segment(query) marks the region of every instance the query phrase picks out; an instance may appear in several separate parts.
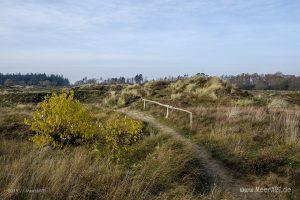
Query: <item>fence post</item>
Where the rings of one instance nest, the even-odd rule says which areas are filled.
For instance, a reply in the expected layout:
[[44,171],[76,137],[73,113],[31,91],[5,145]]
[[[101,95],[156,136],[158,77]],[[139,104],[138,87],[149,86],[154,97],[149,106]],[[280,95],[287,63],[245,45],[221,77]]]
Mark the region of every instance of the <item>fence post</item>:
[[143,107],[145,111],[146,107],[146,101],[150,102],[151,103],[157,104],[159,105],[167,108],[167,110],[165,118],[168,118],[169,116],[169,111],[170,113],[169,109],[170,109],[174,110],[173,109],[181,111],[188,113],[189,113],[190,117],[189,115],[190,121],[190,127],[193,128],[193,113],[187,110],[186,110],[179,108],[174,107],[166,104],[158,103],[160,102],[144,99],[143,98],[141,99],[145,102],[143,102]]
[[166,119],[167,117],[168,119],[169,113],[169,107],[167,107]]
[[192,129],[193,125],[193,115],[194,114],[190,113],[190,126]]

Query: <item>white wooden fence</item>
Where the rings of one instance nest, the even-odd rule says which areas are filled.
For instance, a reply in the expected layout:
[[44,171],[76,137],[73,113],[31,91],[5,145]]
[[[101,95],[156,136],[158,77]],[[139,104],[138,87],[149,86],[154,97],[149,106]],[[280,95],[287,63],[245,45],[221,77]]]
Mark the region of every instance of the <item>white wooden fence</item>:
[[146,99],[142,98],[142,100],[144,104],[144,109],[146,109],[146,102],[148,102],[156,104],[167,108],[166,111],[166,116],[164,117],[168,118],[169,116],[169,109],[177,110],[188,113],[189,115],[190,126],[192,129],[193,125],[193,113],[187,110],[171,106],[172,105],[163,104],[159,102]]

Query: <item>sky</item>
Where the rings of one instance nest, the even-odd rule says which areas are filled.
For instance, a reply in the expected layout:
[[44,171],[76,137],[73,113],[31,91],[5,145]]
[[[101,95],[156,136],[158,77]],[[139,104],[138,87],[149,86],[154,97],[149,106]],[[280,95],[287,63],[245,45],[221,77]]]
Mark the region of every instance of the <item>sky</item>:
[[39,72],[62,74],[73,82],[86,76],[92,78],[124,76],[129,77],[141,72],[149,78],[173,75],[194,74],[200,72],[212,75],[247,73],[272,73],[280,71],[284,73],[300,75],[300,1],[296,0],[79,0],[0,0],[0,73],[18,73]]

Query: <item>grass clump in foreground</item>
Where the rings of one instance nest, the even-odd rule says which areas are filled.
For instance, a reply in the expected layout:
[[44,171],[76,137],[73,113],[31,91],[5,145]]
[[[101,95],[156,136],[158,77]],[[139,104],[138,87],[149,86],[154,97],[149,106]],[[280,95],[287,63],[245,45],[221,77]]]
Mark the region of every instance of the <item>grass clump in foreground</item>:
[[[194,151],[191,147],[179,140],[172,137],[161,134],[147,137],[139,143],[135,144],[135,150],[128,155],[126,163],[117,163],[110,159],[110,155],[104,155],[100,154],[96,151],[91,151],[87,146],[69,147],[61,149],[42,148],[42,149],[34,147],[31,142],[23,141],[1,140],[0,150],[1,154],[0,161],[1,165],[0,178],[0,183],[1,199],[30,199],[34,198],[45,199],[96,199],[194,199],[205,198],[209,196],[226,197],[227,194],[220,191],[216,192],[216,188],[209,194],[210,186],[209,180],[201,168],[201,160],[198,160]],[[25,190],[42,189],[42,192],[36,193],[24,192]]]

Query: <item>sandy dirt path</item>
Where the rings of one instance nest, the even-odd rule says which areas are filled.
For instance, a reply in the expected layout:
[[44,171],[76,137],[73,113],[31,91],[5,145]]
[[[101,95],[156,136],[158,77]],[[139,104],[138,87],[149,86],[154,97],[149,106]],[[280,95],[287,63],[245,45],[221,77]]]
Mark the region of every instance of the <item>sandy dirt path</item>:
[[246,182],[241,179],[236,178],[231,170],[224,166],[224,164],[211,156],[211,153],[204,148],[191,142],[188,138],[183,137],[179,132],[168,126],[163,124],[156,119],[152,116],[143,112],[135,110],[123,109],[117,110],[133,118],[141,120],[146,122],[163,132],[165,134],[170,134],[188,143],[194,147],[197,154],[199,158],[203,162],[205,172],[214,180],[214,183],[223,189],[229,192],[234,198],[239,199],[253,199],[258,200],[263,199],[267,199],[266,196],[261,193],[256,192],[250,193],[246,193],[240,192],[240,188],[254,188],[256,187]]

